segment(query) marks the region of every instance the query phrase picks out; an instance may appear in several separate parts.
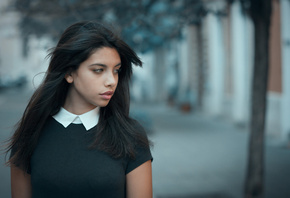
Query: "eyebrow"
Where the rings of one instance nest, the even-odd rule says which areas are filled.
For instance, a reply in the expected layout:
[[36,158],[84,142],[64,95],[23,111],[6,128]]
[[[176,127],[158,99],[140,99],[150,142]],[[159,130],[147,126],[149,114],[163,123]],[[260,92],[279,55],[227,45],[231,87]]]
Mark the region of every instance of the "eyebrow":
[[[107,65],[100,63],[94,63],[90,65],[89,66],[89,67],[94,66],[108,67],[107,66]],[[113,67],[116,67],[121,66],[121,63],[118,63],[118,64]]]

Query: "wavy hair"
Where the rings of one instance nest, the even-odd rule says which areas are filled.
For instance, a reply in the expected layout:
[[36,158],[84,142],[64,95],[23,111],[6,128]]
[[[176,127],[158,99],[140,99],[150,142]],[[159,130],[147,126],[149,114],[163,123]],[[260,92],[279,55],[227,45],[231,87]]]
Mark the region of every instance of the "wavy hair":
[[117,35],[104,25],[93,21],[87,21],[74,24],[67,28],[62,35],[57,45],[49,54],[50,60],[49,66],[44,80],[31,97],[22,117],[16,126],[15,132],[11,138],[6,152],[12,151],[9,159],[7,165],[15,165],[27,171],[30,165],[30,160],[38,141],[45,123],[49,117],[58,113],[60,109],[64,104],[68,92],[69,84],[65,79],[66,73],[77,70],[80,64],[88,58],[93,53],[97,50],[103,47],[108,47],[116,49],[120,56],[121,60],[122,68],[119,74],[119,81],[114,94],[107,106],[100,108],[100,115],[99,122],[94,132],[95,134],[91,147],[95,147],[108,153],[115,158],[129,156],[134,158],[135,152],[136,144],[147,146],[149,145],[148,139],[144,134],[139,131],[144,129],[134,120],[129,117],[129,108],[130,102],[129,87],[129,83],[132,72],[132,64],[142,67],[142,63],[134,51]]

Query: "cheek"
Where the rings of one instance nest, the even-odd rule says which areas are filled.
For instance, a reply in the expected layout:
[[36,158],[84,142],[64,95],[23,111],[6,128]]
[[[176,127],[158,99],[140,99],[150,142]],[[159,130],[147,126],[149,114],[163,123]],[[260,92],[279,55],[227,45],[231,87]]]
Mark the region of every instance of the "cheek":
[[95,91],[99,86],[100,88],[101,81],[100,83],[100,79],[92,78],[88,76],[85,77],[87,78],[83,78],[80,80],[79,78],[79,80],[75,82],[75,86],[79,89],[80,89],[80,91],[88,92],[89,93]]

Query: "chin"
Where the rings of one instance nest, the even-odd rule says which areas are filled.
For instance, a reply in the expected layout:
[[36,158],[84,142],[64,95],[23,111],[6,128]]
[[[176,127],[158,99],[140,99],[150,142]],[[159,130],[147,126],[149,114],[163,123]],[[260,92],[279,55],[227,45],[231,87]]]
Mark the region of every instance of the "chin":
[[97,106],[101,107],[105,107],[110,103],[108,102],[100,104]]

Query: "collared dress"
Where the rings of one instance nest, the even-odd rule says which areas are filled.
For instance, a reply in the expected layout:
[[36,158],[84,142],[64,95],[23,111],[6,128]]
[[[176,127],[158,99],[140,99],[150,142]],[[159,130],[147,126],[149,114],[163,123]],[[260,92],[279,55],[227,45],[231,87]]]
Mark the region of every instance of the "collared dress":
[[49,118],[44,127],[42,134],[31,158],[31,164],[28,173],[31,174],[32,194],[32,198],[98,198],[126,198],[126,175],[139,166],[149,160],[153,160],[149,147],[136,147],[136,158],[132,159],[128,157],[115,159],[106,153],[97,149],[89,149],[88,146],[93,137],[93,132],[97,123],[91,120],[96,120],[96,115],[98,115],[98,109],[95,109],[82,115],[74,115],[62,108],[57,115]]

